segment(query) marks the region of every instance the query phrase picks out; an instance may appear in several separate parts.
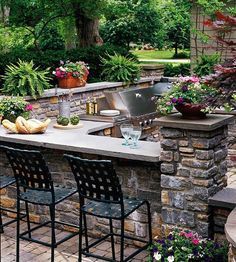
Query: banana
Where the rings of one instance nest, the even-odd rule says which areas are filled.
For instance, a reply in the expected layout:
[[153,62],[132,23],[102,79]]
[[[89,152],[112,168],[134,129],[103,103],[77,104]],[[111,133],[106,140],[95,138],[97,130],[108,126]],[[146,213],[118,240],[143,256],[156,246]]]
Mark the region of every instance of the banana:
[[8,130],[12,133],[18,133],[18,131],[15,124],[6,119],[5,118],[2,122],[2,125]]
[[44,133],[51,121],[50,119],[45,120],[47,121],[42,122],[36,119],[33,119],[27,120],[20,116],[16,119],[16,120],[15,124],[11,122],[8,120],[4,120],[2,121],[2,125],[7,129],[13,133],[27,134]]

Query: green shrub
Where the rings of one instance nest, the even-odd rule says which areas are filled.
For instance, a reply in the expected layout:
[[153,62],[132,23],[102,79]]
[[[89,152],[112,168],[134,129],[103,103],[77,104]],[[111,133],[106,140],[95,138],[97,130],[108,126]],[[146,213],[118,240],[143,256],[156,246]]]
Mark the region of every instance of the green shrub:
[[90,68],[89,70],[90,72],[88,81],[91,82],[100,81],[104,80],[101,77],[102,70],[101,63],[101,57],[106,57],[109,53],[109,55],[113,55],[114,53],[121,54],[121,55],[136,58],[133,54],[129,53],[127,49],[107,44],[103,44],[105,45],[85,48],[81,48],[67,51],[63,50],[46,50],[40,53],[32,50],[15,49],[8,53],[0,53],[0,75],[5,74],[6,66],[11,63],[17,63],[18,59],[20,59],[29,62],[33,60],[34,64],[42,69],[51,68],[55,68],[59,66],[59,60],[67,61],[65,60],[76,61],[83,61],[88,64]]
[[19,95],[23,96],[30,95],[34,98],[38,95],[42,95],[44,89],[48,89],[50,86],[49,82],[50,78],[48,75],[49,70],[39,70],[39,68],[34,66],[33,61],[27,62],[19,60],[18,64],[11,64],[7,66],[6,73],[2,78],[4,79],[4,84],[2,90],[2,92],[8,95]]
[[190,58],[190,54],[186,52],[181,52],[177,54],[174,54],[172,58],[175,59],[186,59]]
[[205,76],[210,74],[214,72],[214,66],[220,62],[220,55],[216,53],[212,55],[202,55],[198,61],[197,60],[197,64],[194,69],[194,73],[198,75],[199,76]]
[[165,64],[164,75],[164,76],[168,77],[181,76],[179,75],[184,76],[190,75],[190,64],[188,63],[183,63],[178,65],[167,63],[169,64]]
[[140,77],[140,66],[134,59],[130,58],[120,55],[114,54],[116,55],[109,55],[105,58],[102,58],[103,70],[102,75],[104,75],[107,81],[114,81],[131,82]]

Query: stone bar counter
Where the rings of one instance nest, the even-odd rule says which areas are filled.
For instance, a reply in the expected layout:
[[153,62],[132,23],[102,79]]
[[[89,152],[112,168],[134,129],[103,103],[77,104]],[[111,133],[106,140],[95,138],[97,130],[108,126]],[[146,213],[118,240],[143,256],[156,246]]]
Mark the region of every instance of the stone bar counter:
[[[139,141],[140,148],[136,149],[132,149],[122,145],[123,140],[118,138],[90,135],[92,133],[112,127],[111,123],[88,121],[81,121],[83,127],[79,129],[67,130],[56,129],[50,126],[44,134],[28,135],[12,134],[8,134],[4,128],[0,126],[0,144],[8,145],[14,147],[39,149],[43,154],[51,172],[54,183],[72,187],[76,187],[73,175],[67,162],[63,158],[63,153],[71,153],[87,159],[108,159],[112,160],[120,180],[124,194],[125,195],[147,199],[150,201],[152,210],[153,228],[153,235],[160,235],[161,229],[161,200],[159,164],[160,147],[160,143]],[[58,220],[78,224],[79,220],[79,215],[78,196],[73,196],[69,200],[57,205],[57,210],[56,215]],[[141,209],[139,212],[135,212],[125,223],[125,229],[131,233],[144,238],[147,236],[145,209]],[[94,217],[88,216],[88,224],[91,229],[92,236],[98,236],[107,231],[108,227],[107,221],[101,218],[94,221]],[[1,205],[14,209],[16,205],[16,191],[14,185],[8,189],[0,191],[1,197]],[[33,222],[42,222],[48,220],[48,211],[45,207],[30,205],[30,217]],[[12,175],[12,171],[9,165],[4,153],[0,151],[0,170],[1,174]],[[115,224],[116,230],[119,230],[119,225]]]

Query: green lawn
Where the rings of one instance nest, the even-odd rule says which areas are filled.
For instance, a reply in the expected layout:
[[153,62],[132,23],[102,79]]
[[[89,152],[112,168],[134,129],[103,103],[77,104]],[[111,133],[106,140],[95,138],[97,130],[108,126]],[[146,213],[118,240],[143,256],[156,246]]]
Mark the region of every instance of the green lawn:
[[[137,55],[139,59],[172,59],[172,58],[174,54],[174,50],[161,50],[163,51],[157,50],[138,50],[134,51],[131,51],[136,55]],[[185,50],[184,52],[188,53],[190,52]]]

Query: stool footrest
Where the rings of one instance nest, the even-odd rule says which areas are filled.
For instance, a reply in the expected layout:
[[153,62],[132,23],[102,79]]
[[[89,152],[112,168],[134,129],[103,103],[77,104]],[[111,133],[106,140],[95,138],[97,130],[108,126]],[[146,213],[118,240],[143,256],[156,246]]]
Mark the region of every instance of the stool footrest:
[[[19,238],[23,239],[24,240],[31,241],[36,243],[41,244],[45,246],[52,247],[52,246],[56,248],[58,245],[75,236],[79,234],[80,233],[79,230],[76,232],[68,233],[68,235],[60,240],[55,242],[53,245],[53,243],[51,244],[48,243],[40,240],[34,239],[35,238],[24,236],[42,227],[46,226],[51,223],[51,221],[47,221],[43,223],[21,233],[20,232]],[[54,223],[68,226],[73,227],[79,229],[79,226],[78,226],[64,222],[56,221]]]
[[[87,250],[97,245],[109,237],[113,235],[114,236],[122,237],[121,236],[121,235],[116,233],[110,234],[112,233],[108,234],[107,234],[101,238],[95,241],[86,247],[82,249],[82,254],[86,256],[89,256],[107,261],[119,262],[119,260],[115,260],[98,255],[94,254],[95,253],[90,253],[85,250]],[[124,262],[129,260],[133,257],[137,255],[139,253],[148,248],[148,247],[151,243],[147,240],[147,241],[134,237],[126,235],[123,236],[125,237],[123,238],[128,239],[141,242],[147,244],[135,251],[126,258],[125,257]]]

